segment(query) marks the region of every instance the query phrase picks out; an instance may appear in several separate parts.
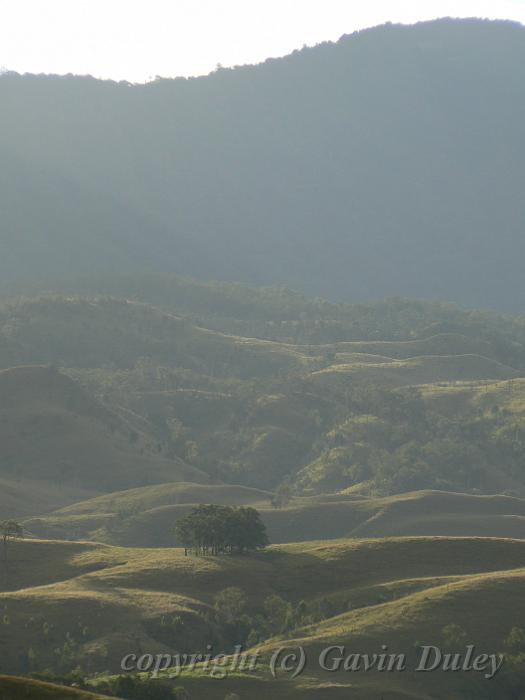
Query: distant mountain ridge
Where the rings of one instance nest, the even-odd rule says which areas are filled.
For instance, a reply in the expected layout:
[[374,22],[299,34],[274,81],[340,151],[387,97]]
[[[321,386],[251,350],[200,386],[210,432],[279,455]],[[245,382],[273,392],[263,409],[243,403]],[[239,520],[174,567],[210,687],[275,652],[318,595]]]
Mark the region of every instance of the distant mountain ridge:
[[525,174],[525,29],[510,22],[442,20],[408,27],[388,24],[255,66],[219,71],[200,79],[162,80],[143,86],[98,81],[89,78],[4,75],[0,77],[0,206],[4,215],[0,232],[0,276],[4,290],[16,282],[102,272],[175,271],[207,279],[237,280],[257,284],[283,283],[333,299],[357,300],[397,295],[449,299],[465,305],[521,311],[525,289],[521,267],[525,252],[523,183]]

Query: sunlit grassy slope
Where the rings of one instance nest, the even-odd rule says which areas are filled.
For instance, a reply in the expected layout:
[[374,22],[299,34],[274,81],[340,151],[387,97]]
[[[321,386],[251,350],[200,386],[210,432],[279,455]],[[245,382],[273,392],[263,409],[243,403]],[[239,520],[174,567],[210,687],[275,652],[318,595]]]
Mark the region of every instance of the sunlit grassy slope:
[[[11,550],[9,572],[3,584],[12,590],[0,594],[0,642],[5,670],[19,673],[20,660],[30,647],[37,653],[35,663],[46,668],[54,649],[62,649],[64,664],[67,654],[79,654],[91,670],[117,669],[120,657],[139,647],[152,653],[175,649],[193,651],[205,646],[215,633],[208,614],[215,595],[229,586],[241,587],[247,598],[247,612],[257,614],[268,595],[276,594],[293,603],[324,601],[329,617],[323,622],[295,633],[310,647],[336,639],[356,639],[365,650],[383,642],[406,645],[422,639],[438,638],[444,625],[454,621],[485,644],[500,645],[504,636],[523,612],[522,587],[525,582],[525,541],[475,538],[396,538],[375,540],[341,540],[274,546],[262,553],[245,557],[185,557],[182,550],[117,548],[94,544],[32,541],[15,543]],[[490,614],[480,615],[484,607],[491,607]]]
[[[115,669],[120,656],[138,647],[154,653],[178,649],[199,650],[212,633],[206,615],[215,594],[229,585],[239,586],[247,595],[250,614],[261,608],[263,599],[274,592],[292,602],[326,600],[334,612],[328,619],[262,646],[265,659],[279,644],[302,644],[311,659],[326,645],[337,644],[373,654],[385,643],[394,651],[411,653],[416,642],[444,643],[444,627],[452,622],[463,627],[470,641],[489,651],[502,648],[503,641],[516,620],[523,618],[522,589],[524,582],[525,543],[510,540],[476,539],[416,538],[407,539],[319,542],[273,547],[263,554],[247,558],[185,558],[180,550],[132,550],[93,545],[34,542],[21,543],[13,553],[12,584],[26,586],[28,573],[34,585],[1,595],[0,603],[4,612],[0,641],[4,649],[8,638],[13,651],[7,654],[6,662],[16,672],[17,651],[45,640],[58,648],[67,634],[90,667]],[[350,678],[342,674],[327,676],[312,669],[294,684],[272,683],[264,672],[256,678],[230,678],[219,687],[223,695],[204,677],[176,680],[191,691],[191,697],[222,698],[231,691],[261,699],[272,693],[277,697],[338,698],[351,689],[367,700],[388,689],[390,698],[459,698],[446,678],[436,676],[431,686],[409,674],[386,680],[375,674]],[[45,569],[63,580],[51,585]],[[35,561],[34,569],[24,574],[22,568]],[[39,651],[41,663],[46,652]]]

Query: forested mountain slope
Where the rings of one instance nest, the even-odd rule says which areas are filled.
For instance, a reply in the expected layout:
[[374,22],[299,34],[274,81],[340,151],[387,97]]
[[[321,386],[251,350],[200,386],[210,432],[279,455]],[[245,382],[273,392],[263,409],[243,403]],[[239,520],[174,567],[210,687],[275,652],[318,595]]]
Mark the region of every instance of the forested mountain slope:
[[256,66],[217,71],[206,78],[159,80],[143,86],[97,81],[90,78],[4,75],[0,77],[0,206],[2,213],[0,276],[5,288],[15,281],[62,277],[81,273],[150,270],[178,271],[200,277],[263,283],[283,282],[334,299],[365,299],[396,295],[449,299],[472,306],[520,310],[525,289],[521,267],[524,255],[522,186],[525,160],[524,28],[511,23],[443,20],[409,27],[386,25]]
[[[0,306],[0,366],[6,367],[0,387],[4,407],[2,476],[35,480],[49,478],[69,486],[104,491],[179,480],[223,482],[271,490],[288,481],[299,493],[323,493],[354,487],[361,493],[382,495],[422,489],[524,494],[525,483],[521,466],[525,404],[523,322],[519,319],[463,312],[439,305],[402,301],[353,307],[318,304],[318,317],[308,315],[316,304],[304,300],[286,322],[302,345],[281,338],[287,332],[263,305],[263,292],[241,316],[277,339],[246,337],[196,325],[197,317],[124,299],[53,296],[11,301]],[[380,341],[383,324],[398,331],[387,335],[403,339]],[[338,342],[332,342],[332,321],[338,322]],[[60,496],[50,509],[68,503]],[[259,303],[259,318],[249,318]],[[378,340],[357,341],[359,334]],[[15,363],[30,367],[6,370]]]

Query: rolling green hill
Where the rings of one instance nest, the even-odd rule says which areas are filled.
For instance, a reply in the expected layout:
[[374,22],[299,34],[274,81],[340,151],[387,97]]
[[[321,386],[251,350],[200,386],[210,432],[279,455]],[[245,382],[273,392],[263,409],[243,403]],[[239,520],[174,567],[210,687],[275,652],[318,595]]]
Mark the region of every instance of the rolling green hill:
[[[375,540],[339,540],[274,546],[262,553],[246,557],[185,557],[181,550],[147,550],[109,547],[95,544],[30,541],[15,543],[10,552],[9,589],[0,595],[3,616],[0,628],[0,644],[5,668],[11,672],[46,667],[55,649],[59,649],[57,663],[64,672],[80,663],[82,668],[116,670],[122,655],[139,648],[155,654],[173,649],[193,651],[212,641],[219,648],[228,644],[228,625],[220,627],[221,608],[217,606],[217,594],[232,585],[241,589],[246,600],[235,615],[247,615],[263,652],[299,640],[311,654],[328,644],[343,644],[366,653],[388,643],[390,648],[411,653],[417,640],[446,644],[446,626],[453,623],[463,629],[468,639],[488,650],[501,650],[512,627],[523,617],[522,589],[524,576],[525,542],[484,538],[392,538]],[[281,614],[258,621],[257,614],[265,609],[269,597],[278,595]],[[287,687],[290,693],[300,693],[303,683],[323,681],[319,673],[308,673],[296,684]],[[415,679],[397,679],[405,693]],[[191,678],[192,697],[198,697],[199,681]],[[445,678],[434,679],[439,688],[452,687]],[[248,634],[239,619],[236,635]],[[380,683],[376,675],[361,681]],[[224,694],[233,689],[224,681]],[[283,604],[288,617],[282,618]]]
[[[236,335],[195,325],[196,319],[126,299],[52,296],[10,301],[0,307],[0,367],[18,361],[60,367],[61,405],[54,393],[43,400],[17,388],[19,408],[4,426],[4,446],[3,478],[12,480],[16,464],[10,462],[14,448],[26,462],[16,477],[38,482],[48,472],[38,464],[46,458],[46,443],[62,437],[52,458],[54,482],[100,492],[177,479],[208,480],[271,490],[286,480],[303,493],[331,492],[354,486],[380,495],[430,488],[442,490],[524,494],[520,452],[524,361],[522,321],[494,315],[464,313],[438,305],[410,302],[351,307],[301,301],[292,295],[289,308],[297,317],[297,339],[304,340],[301,324],[305,323],[307,337],[317,322],[317,344]],[[274,302],[287,294],[252,290],[243,308],[238,303],[243,289],[226,287],[221,303],[233,297],[231,313],[239,313],[248,324],[255,313],[255,332],[274,323],[275,338],[280,337]],[[336,333],[377,335],[384,321],[389,329],[397,326],[402,340],[326,342],[337,315],[343,324]],[[210,289],[188,281],[190,304],[194,309],[202,291],[201,312],[213,316]],[[75,462],[89,458],[100,466],[88,476],[75,474]],[[451,420],[441,406],[461,395],[462,411]],[[110,484],[104,464],[121,462],[122,453],[130,454],[131,465],[113,469]],[[70,416],[67,401],[77,402],[87,414]],[[158,465],[143,472],[143,455]],[[13,376],[21,378],[26,373],[44,370],[18,369]],[[176,296],[183,300],[186,283],[180,282]],[[58,495],[52,509],[68,501]],[[13,513],[14,496],[4,504]],[[17,512],[32,512],[21,503]],[[309,316],[318,308],[320,320]],[[71,474],[64,482],[60,469]]]
[[[254,66],[218,69],[210,76],[133,85],[69,76],[0,75],[0,673],[0,700],[103,700],[106,696],[146,700],[525,700],[525,317],[466,309],[470,305],[523,312],[523,224],[525,28],[513,23],[447,19],[410,26],[386,25]],[[176,523],[202,503],[256,508],[271,543],[252,552],[196,556]],[[202,664],[176,678],[120,673],[123,656],[211,652],[229,656],[238,645],[260,655],[257,672],[237,671],[218,682]],[[435,645],[447,653],[505,654],[505,664],[490,682],[477,672],[416,674],[413,669],[421,644]],[[410,668],[404,673],[326,673],[315,661],[327,646],[357,654],[404,653]],[[307,656],[305,669],[294,681],[270,670],[273,654],[300,648]],[[206,518],[197,549],[223,523]]]
[[[332,645],[339,645],[350,651],[357,649],[362,653],[376,654],[384,645],[395,654],[401,649],[407,650],[408,668],[416,668],[420,657],[414,646],[436,643],[447,649],[461,652],[462,642],[447,642],[446,623],[455,625],[465,633],[465,639],[479,650],[504,650],[506,637],[515,620],[522,620],[525,612],[521,598],[521,591],[525,578],[525,569],[513,571],[467,576],[455,581],[448,581],[429,589],[412,593],[393,601],[380,604],[371,609],[349,612],[302,630],[287,643],[291,646],[302,645],[308,656],[315,659],[324,649]],[[510,698],[513,692],[501,675],[489,683],[479,674],[473,677],[466,674],[451,675],[437,671],[430,680],[417,673],[400,674],[393,687],[399,684],[400,697],[429,698],[495,697]],[[373,697],[372,692],[390,693],[390,679],[385,678],[386,674],[372,673],[371,689],[359,697]],[[341,682],[349,691],[352,687],[346,672],[330,674],[330,682],[335,685]],[[269,655],[281,641],[267,644],[266,650]],[[317,689],[322,689],[323,674],[317,672]]]
[[200,503],[247,505],[257,508],[267,528],[271,543],[277,543],[338,538],[346,536],[377,537],[420,535],[505,537],[525,539],[525,500],[506,496],[484,496],[426,491],[381,498],[371,498],[355,495],[296,497],[286,507],[276,508],[271,505],[272,494],[252,489],[227,485],[207,486],[178,483],[141,488],[109,494],[68,506],[50,514],[26,519],[24,523],[29,531],[40,537],[62,539],[83,538],[123,546],[171,547],[177,544],[173,530],[175,522]]

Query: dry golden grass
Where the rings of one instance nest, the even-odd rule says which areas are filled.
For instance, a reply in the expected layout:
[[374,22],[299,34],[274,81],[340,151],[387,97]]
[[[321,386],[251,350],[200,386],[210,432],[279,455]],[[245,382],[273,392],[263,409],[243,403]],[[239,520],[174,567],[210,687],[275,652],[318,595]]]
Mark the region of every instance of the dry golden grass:
[[[0,595],[0,646],[5,649],[5,669],[16,673],[20,654],[30,648],[39,651],[41,664],[46,660],[46,647],[60,649],[69,635],[86,664],[93,669],[118,669],[119,658],[140,646],[155,654],[178,648],[198,650],[209,644],[211,631],[205,614],[217,593],[230,586],[240,587],[246,594],[249,614],[260,612],[264,599],[274,593],[292,602],[326,600],[350,611],[301,633],[309,644],[358,635],[363,644],[375,645],[384,634],[388,641],[404,643],[433,636],[449,621],[458,622],[481,639],[498,641],[522,612],[521,587],[524,582],[525,541],[475,538],[395,538],[372,540],[337,540],[274,546],[262,553],[244,557],[187,557],[178,549],[131,549],[84,543],[42,542],[17,542],[10,551],[9,590]],[[480,615],[484,606],[492,605],[491,615]],[[480,618],[474,627],[467,622],[472,614]]]

